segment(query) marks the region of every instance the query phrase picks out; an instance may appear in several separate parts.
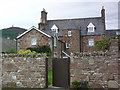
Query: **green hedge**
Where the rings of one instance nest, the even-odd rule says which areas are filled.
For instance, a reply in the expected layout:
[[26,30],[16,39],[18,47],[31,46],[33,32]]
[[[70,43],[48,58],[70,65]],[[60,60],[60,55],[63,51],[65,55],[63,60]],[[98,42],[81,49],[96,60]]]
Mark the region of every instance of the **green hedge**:
[[47,55],[51,55],[51,50],[49,46],[44,46],[46,45],[42,46],[39,46],[35,48],[27,48],[27,50],[30,49],[28,50],[34,51],[38,53],[46,53]]

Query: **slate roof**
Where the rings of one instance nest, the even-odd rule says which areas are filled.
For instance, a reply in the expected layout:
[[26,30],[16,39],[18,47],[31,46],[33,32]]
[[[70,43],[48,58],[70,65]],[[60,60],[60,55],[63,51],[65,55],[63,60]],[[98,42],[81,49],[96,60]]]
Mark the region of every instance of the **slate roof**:
[[34,26],[32,26],[32,27],[18,36],[15,38],[18,39],[32,30],[35,30],[43,34],[48,37],[52,37],[51,36],[44,32],[40,30]]
[[106,30],[106,37],[113,36],[117,34],[115,33],[119,31],[120,33],[120,29],[109,29],[111,30]]
[[[92,18],[83,18],[69,19],[63,19],[59,20],[61,19],[57,20],[47,20],[47,24],[45,28],[45,31],[43,32],[45,32],[50,35],[51,35],[51,29],[54,24],[59,28],[59,33],[58,33],[60,37],[62,34],[62,32],[61,31],[65,29],[77,29],[81,30],[81,35],[99,35],[104,34],[104,24],[101,17],[94,17]],[[96,28],[95,33],[87,33],[87,27],[91,21],[93,24],[94,24]]]

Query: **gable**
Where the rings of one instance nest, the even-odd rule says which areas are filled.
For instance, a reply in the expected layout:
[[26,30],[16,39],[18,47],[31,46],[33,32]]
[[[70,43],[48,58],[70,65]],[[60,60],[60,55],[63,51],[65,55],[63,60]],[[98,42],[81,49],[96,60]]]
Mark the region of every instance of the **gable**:
[[35,30],[39,32],[40,33],[41,33],[46,36],[50,38],[51,36],[40,30],[33,26],[32,27],[18,36],[17,37],[16,39],[18,39],[27,34],[27,33],[33,31],[31,30]]

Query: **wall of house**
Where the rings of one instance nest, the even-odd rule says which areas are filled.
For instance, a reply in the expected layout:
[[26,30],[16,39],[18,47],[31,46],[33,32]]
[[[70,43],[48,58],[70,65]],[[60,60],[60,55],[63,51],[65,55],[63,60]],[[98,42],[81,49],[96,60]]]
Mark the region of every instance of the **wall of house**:
[[120,89],[120,82],[119,77],[120,79],[119,74],[120,68],[119,59],[120,51],[118,51],[118,40],[112,40],[110,46],[111,44],[110,49],[112,51],[102,52],[93,52],[89,53],[87,52],[76,54],[71,54],[71,59],[70,57],[71,62],[70,67],[70,74],[71,86],[73,81],[81,81],[79,80],[89,81],[90,86],[94,88],[105,88],[103,87],[110,88],[117,88],[119,87]]
[[[70,48],[67,48],[66,51],[74,53],[76,52],[80,52],[80,30],[78,29],[66,29],[62,31],[63,35],[64,36],[60,39],[66,42],[69,42],[70,44]],[[72,36],[69,37],[68,35],[68,31],[72,31]]]
[[62,51],[65,51],[65,43],[61,42],[63,41],[57,40],[57,46],[55,47],[54,48],[53,54],[55,55],[56,52],[56,56],[54,57],[61,58],[63,55]]
[[26,88],[24,87],[31,88],[45,88],[46,80],[46,56],[44,55],[36,54],[38,55],[33,55],[17,54],[16,55],[10,54],[6,55],[6,54],[2,56],[2,86],[5,87],[17,87],[22,88],[20,87],[24,88],[22,87]]
[[90,47],[88,44],[88,39],[92,39],[91,38],[95,40],[95,41],[98,40],[103,40],[104,39],[104,35],[90,35],[86,36],[82,36],[82,51],[85,52],[90,52],[94,51],[93,47]]
[[[50,46],[51,42],[51,39],[43,34],[39,32],[36,30],[32,30],[20,38],[18,40],[18,51],[21,50],[25,50],[30,47],[35,47],[39,45],[40,46],[41,46],[45,45]],[[35,38],[33,37],[37,38],[37,45],[32,46],[31,43],[31,38]]]

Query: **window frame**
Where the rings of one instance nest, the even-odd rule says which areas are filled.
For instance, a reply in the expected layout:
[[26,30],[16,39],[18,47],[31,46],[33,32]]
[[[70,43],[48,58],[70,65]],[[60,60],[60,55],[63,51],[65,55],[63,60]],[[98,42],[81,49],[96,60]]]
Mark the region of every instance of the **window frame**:
[[31,46],[33,46],[37,45],[37,38],[36,37],[32,37],[31,40]]
[[67,43],[65,43],[66,47],[66,48],[70,48],[70,43],[65,42]]
[[[88,38],[88,45],[89,47],[93,47],[94,46],[94,42],[95,42],[94,38],[90,38],[89,40]],[[91,43],[92,43],[92,44],[91,45]]]
[[68,31],[67,34],[70,38],[72,35],[72,31]]
[[[95,26],[91,21],[87,27],[87,32],[90,33],[94,33],[95,31]],[[91,28],[92,28],[92,29],[91,30]]]
[[[94,27],[88,27],[88,32],[95,32],[95,31]],[[91,28],[93,29],[90,29]]]

